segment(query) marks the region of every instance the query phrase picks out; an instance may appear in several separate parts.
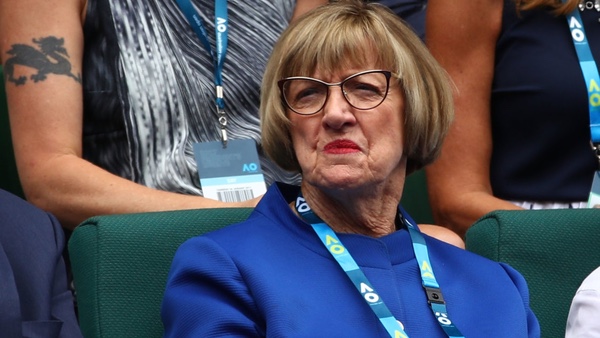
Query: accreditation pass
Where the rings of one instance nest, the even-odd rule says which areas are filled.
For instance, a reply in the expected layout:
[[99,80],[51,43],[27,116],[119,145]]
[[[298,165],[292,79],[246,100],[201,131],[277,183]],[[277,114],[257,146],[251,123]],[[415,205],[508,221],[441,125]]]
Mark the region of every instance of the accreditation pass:
[[226,202],[241,202],[261,195],[266,192],[266,186],[259,160],[255,141],[248,139],[229,140],[225,148],[221,141],[198,143],[194,144],[194,154],[198,167],[200,182],[204,197]]

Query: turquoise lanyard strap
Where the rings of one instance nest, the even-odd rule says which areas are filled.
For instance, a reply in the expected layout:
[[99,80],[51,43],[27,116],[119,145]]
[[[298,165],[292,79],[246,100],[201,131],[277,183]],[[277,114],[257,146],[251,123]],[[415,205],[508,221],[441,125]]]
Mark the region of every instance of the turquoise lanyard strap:
[[[296,200],[295,207],[300,216],[311,225],[322,242],[355,286],[365,301],[379,319],[391,337],[396,338],[409,338],[401,324],[397,321],[348,251],[332,229],[313,212],[300,193]],[[427,247],[424,238],[412,221],[405,218],[401,209],[399,208],[399,215],[408,228],[412,240],[416,258],[420,265],[421,276],[426,293],[433,312],[442,328],[450,338],[463,338],[463,336],[449,318],[441,291],[433,273],[429,258]]]
[[[567,19],[573,41],[585,81],[588,92],[588,99],[590,121],[591,141],[594,148],[598,154],[597,146],[600,144],[600,77],[597,66],[591,51],[580,14],[577,8],[567,15]],[[567,0],[563,0],[565,3]]]
[[424,238],[413,220],[399,206],[399,216],[407,215],[402,217],[411,237],[415,256],[419,266],[423,287],[427,295],[428,302],[438,322],[445,332],[451,338],[459,338],[464,336],[462,334],[450,319],[447,310],[445,301],[439,285],[435,277],[429,256],[427,246]]
[[219,117],[219,122],[221,126],[221,135],[223,143],[226,144],[227,140],[226,128],[227,122],[224,109],[225,109],[223,90],[222,72],[227,50],[228,34],[228,23],[227,0],[215,0],[215,14],[216,54],[212,49],[208,39],[207,31],[199,14],[192,5],[191,0],[177,0],[178,5],[196,34],[199,38],[202,44],[211,57],[214,63],[214,79],[216,94],[216,104]]

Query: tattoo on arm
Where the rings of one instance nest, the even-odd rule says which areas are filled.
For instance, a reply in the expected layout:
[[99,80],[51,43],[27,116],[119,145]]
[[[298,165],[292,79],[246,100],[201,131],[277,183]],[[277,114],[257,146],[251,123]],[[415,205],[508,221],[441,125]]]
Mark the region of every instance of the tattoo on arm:
[[64,48],[64,38],[58,38],[53,36],[49,36],[38,39],[32,39],[34,45],[18,44],[13,44],[7,54],[11,55],[6,61],[4,65],[5,78],[9,82],[13,82],[16,86],[23,85],[27,82],[27,76],[15,74],[16,65],[31,68],[38,72],[29,77],[33,82],[37,82],[46,80],[48,74],[63,75],[73,78],[76,82],[81,83],[81,74],[74,75],[71,71],[71,63],[66,48]]

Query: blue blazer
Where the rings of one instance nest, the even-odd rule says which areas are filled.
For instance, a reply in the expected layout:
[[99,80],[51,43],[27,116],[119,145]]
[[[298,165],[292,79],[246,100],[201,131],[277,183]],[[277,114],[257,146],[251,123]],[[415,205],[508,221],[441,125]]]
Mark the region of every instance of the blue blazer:
[[[188,337],[389,337],[387,332],[349,279],[319,239],[311,226],[297,217],[288,205],[298,195],[298,188],[278,184],[271,186],[247,221],[187,240],[178,250],[173,261],[162,306],[162,316],[166,337],[180,338]],[[446,301],[449,315],[465,337],[522,338],[540,338],[539,323],[530,308],[528,290],[524,278],[509,266],[495,262],[424,235],[434,271]],[[428,304],[408,231],[404,228],[389,235],[378,238],[352,234],[337,234],[396,319],[402,322],[409,337],[447,338]]]
[[82,337],[76,318],[72,293],[68,288],[66,268],[62,255],[65,243],[64,233],[59,223],[52,215],[5,191],[0,190],[0,337],[38,337],[42,338],[67,337]]

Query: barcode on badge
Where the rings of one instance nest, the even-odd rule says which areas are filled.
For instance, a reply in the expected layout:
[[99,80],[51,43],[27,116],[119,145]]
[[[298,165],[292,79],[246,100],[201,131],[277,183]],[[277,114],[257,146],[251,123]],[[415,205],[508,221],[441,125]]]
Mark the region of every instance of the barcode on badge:
[[217,190],[217,196],[218,200],[224,202],[240,202],[248,200],[254,198],[254,195],[252,189],[247,189],[241,190]]

